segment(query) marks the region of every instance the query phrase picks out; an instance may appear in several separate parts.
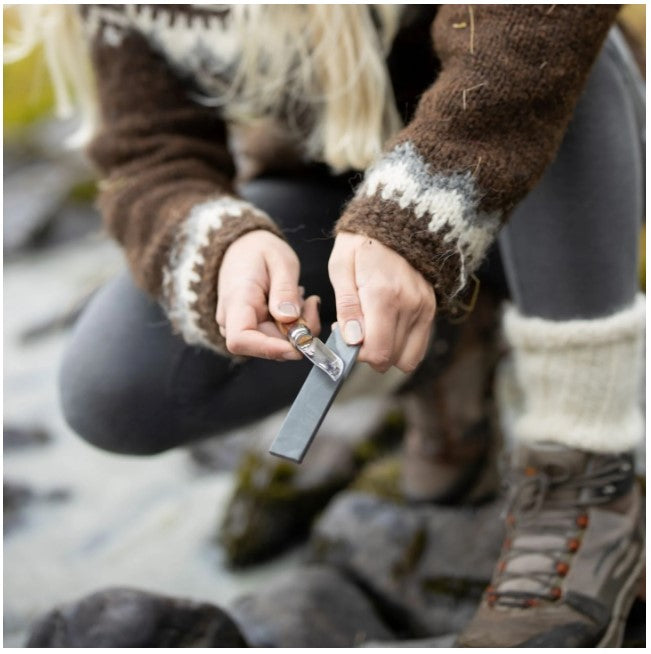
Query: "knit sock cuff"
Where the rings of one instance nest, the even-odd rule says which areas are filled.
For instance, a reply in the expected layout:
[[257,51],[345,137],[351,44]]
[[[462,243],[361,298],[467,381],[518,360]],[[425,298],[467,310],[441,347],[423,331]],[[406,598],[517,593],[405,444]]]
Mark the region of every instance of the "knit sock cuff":
[[228,247],[238,238],[251,231],[265,229],[284,239],[280,230],[267,215],[247,202],[230,197],[219,197],[195,205],[181,225],[172,246],[164,269],[161,302],[175,332],[180,334],[187,343],[208,348],[225,355],[229,354],[216,322],[217,286],[219,271],[223,257]]
[[526,442],[552,441],[574,448],[598,452],[618,452],[632,449],[638,445],[644,432],[642,398],[644,359],[645,297],[640,293],[631,306],[607,317],[587,320],[553,321],[523,316],[513,305],[507,308],[504,318],[504,333],[511,350],[511,365],[506,368],[512,376],[512,393],[505,411],[511,415],[513,438]]

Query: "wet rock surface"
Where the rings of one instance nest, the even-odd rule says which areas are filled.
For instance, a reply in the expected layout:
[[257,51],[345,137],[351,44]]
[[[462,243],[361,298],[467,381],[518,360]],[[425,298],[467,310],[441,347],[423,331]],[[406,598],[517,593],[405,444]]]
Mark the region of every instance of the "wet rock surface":
[[361,646],[365,641],[390,640],[396,637],[381,621],[368,598],[354,585],[334,569],[322,566],[308,566],[296,570],[264,590],[237,600],[229,608],[251,647],[346,647]]
[[26,644],[27,647],[121,647],[245,647],[246,643],[234,622],[223,610],[211,604],[157,595],[127,588],[114,588],[95,593],[78,601],[58,607],[42,618],[33,628]]
[[3,480],[3,535],[6,536],[11,533],[25,521],[25,511],[30,505],[38,503],[55,503],[63,501],[69,497],[69,493],[64,489],[57,489],[45,492],[38,492],[23,483],[11,481]]
[[51,442],[51,435],[43,428],[39,426],[31,426],[3,425],[3,450],[21,450],[27,448],[40,447]]
[[471,618],[482,591],[488,582],[501,545],[503,534],[499,513],[499,502],[476,508],[454,508],[401,505],[358,492],[341,493],[329,506],[313,527],[310,543],[311,560],[336,567],[352,578],[373,597],[389,624],[415,637],[432,635],[437,636],[459,631]]

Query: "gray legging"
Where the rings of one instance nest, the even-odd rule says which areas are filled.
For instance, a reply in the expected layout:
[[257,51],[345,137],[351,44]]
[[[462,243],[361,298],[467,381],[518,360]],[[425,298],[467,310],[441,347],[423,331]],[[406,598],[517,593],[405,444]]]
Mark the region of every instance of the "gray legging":
[[[640,113],[625,53],[611,36],[597,62],[558,155],[537,188],[522,203],[500,237],[500,249],[511,297],[524,314],[559,320],[604,316],[631,303],[637,290],[637,248],[643,205],[643,156],[640,138]],[[173,334],[159,306],[136,288],[126,272],[100,291],[77,322],[59,373],[61,398],[66,420],[81,437],[101,448],[120,453],[152,454],[211,435],[222,433],[269,414],[291,403],[309,370],[308,363],[279,363],[253,358],[240,365],[202,349],[189,346]],[[352,178],[331,176],[316,166],[292,177],[268,177],[255,180],[240,190],[243,196],[276,218],[302,262],[302,285],[322,297],[322,322],[326,326],[335,320],[334,296],[327,277],[327,261],[332,243],[327,236],[351,193]]]

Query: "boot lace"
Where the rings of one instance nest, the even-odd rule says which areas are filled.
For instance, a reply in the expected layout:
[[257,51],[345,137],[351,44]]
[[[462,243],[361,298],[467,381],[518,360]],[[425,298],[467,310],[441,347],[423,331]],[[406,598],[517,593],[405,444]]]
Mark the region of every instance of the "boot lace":
[[[619,483],[630,477],[632,466],[630,459],[623,457],[609,457],[602,465],[578,475],[559,465],[547,466],[543,469],[526,468],[508,473],[506,484],[509,489],[505,512],[508,531],[494,581],[487,591],[488,604],[524,608],[538,605],[541,600],[557,601],[561,596],[560,580],[568,573],[572,557],[580,546],[582,533],[588,525],[587,507],[610,503]],[[522,557],[529,557],[534,566],[528,565]],[[601,494],[592,491],[601,490]]]

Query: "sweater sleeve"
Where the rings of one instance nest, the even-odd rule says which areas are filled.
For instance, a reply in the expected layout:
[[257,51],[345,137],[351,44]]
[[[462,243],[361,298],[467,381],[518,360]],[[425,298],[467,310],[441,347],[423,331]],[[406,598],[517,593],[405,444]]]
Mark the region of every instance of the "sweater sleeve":
[[225,251],[234,240],[248,231],[266,229],[282,237],[282,233],[267,215],[235,196],[232,185],[234,166],[226,144],[226,127],[215,111],[198,105],[188,97],[188,87],[149,46],[145,38],[134,30],[112,27],[108,31],[99,30],[91,39],[91,54],[97,85],[101,115],[101,128],[87,149],[91,160],[99,167],[101,176],[99,204],[107,230],[123,247],[136,283],[161,302],[175,330],[188,342],[226,353],[224,341],[215,322],[218,271]]
[[596,56],[617,13],[616,5],[443,5],[433,23],[433,43],[442,65],[440,75],[422,97],[411,122],[390,142],[381,158],[370,168],[335,229],[371,235],[400,253],[433,284],[440,308],[451,310],[512,209],[531,190],[555,155]]

